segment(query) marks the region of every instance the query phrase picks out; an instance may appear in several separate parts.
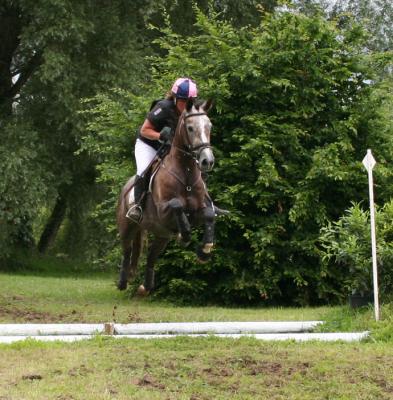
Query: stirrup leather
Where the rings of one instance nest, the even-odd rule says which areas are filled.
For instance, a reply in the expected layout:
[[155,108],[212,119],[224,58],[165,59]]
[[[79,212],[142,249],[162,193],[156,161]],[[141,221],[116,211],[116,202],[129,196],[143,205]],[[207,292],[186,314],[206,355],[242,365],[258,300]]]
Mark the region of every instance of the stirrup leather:
[[142,219],[143,213],[142,207],[138,204],[135,204],[131,207],[130,207],[126,214],[126,217],[135,222],[139,224],[140,223]]

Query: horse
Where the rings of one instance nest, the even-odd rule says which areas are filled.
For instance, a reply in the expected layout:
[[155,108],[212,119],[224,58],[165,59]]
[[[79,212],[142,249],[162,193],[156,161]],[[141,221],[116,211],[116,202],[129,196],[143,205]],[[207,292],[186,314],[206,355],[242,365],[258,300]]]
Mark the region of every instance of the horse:
[[128,284],[135,276],[146,233],[150,233],[152,237],[148,251],[144,281],[138,288],[137,293],[142,296],[147,295],[154,289],[154,266],[158,258],[164,251],[171,239],[177,237],[186,246],[191,240],[191,227],[203,224],[204,228],[202,243],[197,247],[196,254],[198,261],[204,263],[210,261],[214,240],[215,213],[201,174],[212,170],[214,163],[214,156],[210,143],[211,122],[207,114],[212,105],[212,101],[208,100],[201,103],[188,99],[184,112],[180,115],[169,152],[161,161],[151,178],[149,190],[144,199],[144,208],[141,221],[135,222],[126,217],[127,212],[130,206],[127,196],[133,185],[135,177],[130,178],[121,191],[117,207],[117,225],[122,248],[122,259],[117,287],[121,290],[125,290]]

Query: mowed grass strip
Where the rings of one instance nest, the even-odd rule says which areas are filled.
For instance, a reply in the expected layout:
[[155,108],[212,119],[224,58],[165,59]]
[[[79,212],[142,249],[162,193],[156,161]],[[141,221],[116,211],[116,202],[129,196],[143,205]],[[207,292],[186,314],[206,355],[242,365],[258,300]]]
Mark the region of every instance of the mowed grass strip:
[[252,321],[275,320],[320,320],[332,309],[328,307],[307,308],[231,308],[211,306],[199,307],[183,307],[156,301],[149,298],[141,299],[130,297],[130,292],[121,292],[116,289],[115,284],[116,275],[94,273],[90,276],[74,274],[69,276],[25,275],[19,275],[7,273],[0,273],[0,323],[88,323],[112,321],[120,323],[147,322],[218,321]]
[[90,341],[70,344],[62,343],[41,343],[29,341],[6,346],[0,344],[0,399],[64,399],[82,400],[119,399],[233,399],[393,399],[393,347],[374,343],[325,343],[261,342],[251,338],[233,339],[179,337],[165,340],[135,340],[98,337]]

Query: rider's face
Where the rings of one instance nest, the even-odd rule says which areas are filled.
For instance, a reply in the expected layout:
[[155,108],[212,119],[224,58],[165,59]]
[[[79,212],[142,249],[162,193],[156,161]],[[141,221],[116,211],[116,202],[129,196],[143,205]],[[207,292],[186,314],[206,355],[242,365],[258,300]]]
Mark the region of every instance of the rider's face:
[[176,102],[176,107],[180,114],[184,111],[187,101],[186,99],[177,99]]

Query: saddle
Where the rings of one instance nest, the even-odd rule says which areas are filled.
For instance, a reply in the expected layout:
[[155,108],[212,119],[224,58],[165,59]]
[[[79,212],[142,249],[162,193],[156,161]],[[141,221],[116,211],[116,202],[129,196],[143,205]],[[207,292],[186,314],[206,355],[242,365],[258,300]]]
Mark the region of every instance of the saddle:
[[[141,199],[142,204],[147,194],[152,191],[152,183],[156,174],[161,166],[162,160],[161,158],[156,158],[146,170],[143,174],[141,179],[143,180],[143,193]],[[128,198],[127,205],[134,205],[134,196],[133,191],[135,184],[135,177],[129,181],[129,187],[127,188],[126,195]]]

